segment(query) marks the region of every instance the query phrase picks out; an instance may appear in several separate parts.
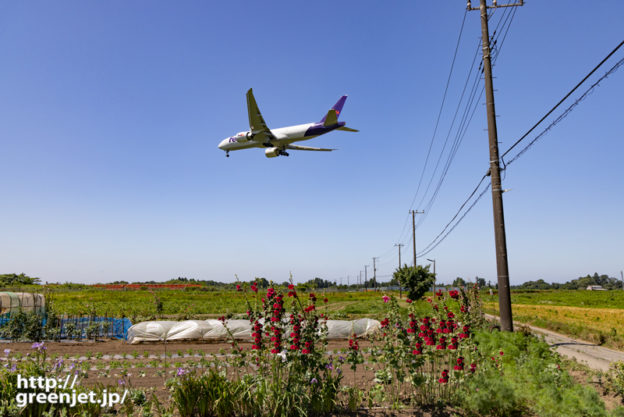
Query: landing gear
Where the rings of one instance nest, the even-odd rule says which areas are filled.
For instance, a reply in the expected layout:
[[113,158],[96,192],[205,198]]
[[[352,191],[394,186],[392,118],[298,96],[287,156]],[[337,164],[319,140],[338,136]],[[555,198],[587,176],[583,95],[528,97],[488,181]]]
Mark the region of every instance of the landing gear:
[[280,150],[278,154],[279,155],[285,156],[288,157],[289,155],[286,151]]
[[229,157],[229,151],[226,151],[226,157],[230,158]]

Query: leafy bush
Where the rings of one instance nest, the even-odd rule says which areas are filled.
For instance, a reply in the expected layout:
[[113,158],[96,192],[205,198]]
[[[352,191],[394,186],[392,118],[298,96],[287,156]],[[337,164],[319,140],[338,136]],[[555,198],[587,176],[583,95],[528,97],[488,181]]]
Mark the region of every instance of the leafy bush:
[[559,356],[550,350],[549,345],[533,336],[520,333],[475,331],[475,341],[482,363],[481,372],[476,373],[474,378],[468,381],[462,393],[462,405],[470,414],[482,416],[511,416],[517,414],[534,414],[542,417],[575,416],[607,416],[604,405],[594,389],[576,384],[570,375],[561,369]]
[[622,402],[624,402],[624,361],[619,361],[611,364],[609,371],[606,376],[606,380],[607,388],[615,394],[621,398]]
[[435,274],[429,272],[429,265],[425,266],[409,266],[405,265],[397,269],[393,274],[393,279],[398,281],[403,287],[407,288],[408,292],[408,297],[412,300],[418,300],[423,297],[426,292],[431,288],[435,281]]

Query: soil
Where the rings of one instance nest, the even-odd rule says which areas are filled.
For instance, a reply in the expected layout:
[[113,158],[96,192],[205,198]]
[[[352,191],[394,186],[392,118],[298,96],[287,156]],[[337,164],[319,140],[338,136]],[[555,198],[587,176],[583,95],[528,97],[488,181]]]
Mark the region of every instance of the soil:
[[[67,355],[66,364],[70,361],[81,362],[87,367],[86,376],[78,380],[77,384],[86,387],[101,384],[105,386],[115,386],[144,389],[149,397],[153,393],[161,402],[169,399],[169,393],[165,385],[167,380],[174,376],[178,367],[188,361],[193,361],[196,365],[205,355],[208,360],[212,354],[218,356],[229,354],[231,347],[230,343],[184,342],[170,343],[146,343],[131,345],[119,340],[91,342],[45,342],[46,350],[49,360]],[[356,412],[337,415],[342,416],[380,417],[385,416],[403,417],[412,416],[430,417],[458,415],[456,411],[449,408],[428,410],[407,408],[400,410],[392,410],[382,407],[361,409]],[[360,365],[354,373],[345,363],[342,368],[344,372],[344,383],[351,386],[356,385],[361,388],[372,386],[375,372]],[[18,353],[23,356],[33,353],[32,343],[0,343],[0,350],[11,349],[11,357]],[[327,351],[331,354],[340,355],[340,352],[348,347],[348,340],[328,341]],[[360,348],[371,347],[371,341],[359,340]],[[244,350],[251,350],[251,343],[243,342],[238,344]],[[124,365],[125,369],[119,368],[120,363]]]

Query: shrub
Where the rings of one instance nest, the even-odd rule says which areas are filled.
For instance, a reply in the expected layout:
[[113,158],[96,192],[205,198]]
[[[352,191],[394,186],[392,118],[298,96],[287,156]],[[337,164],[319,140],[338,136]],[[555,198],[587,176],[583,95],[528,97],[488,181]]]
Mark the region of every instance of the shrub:
[[408,297],[412,300],[419,300],[432,286],[435,281],[435,274],[429,272],[429,266],[409,266],[405,265],[402,267],[397,269],[393,274],[393,279],[397,280],[400,284],[408,290]]

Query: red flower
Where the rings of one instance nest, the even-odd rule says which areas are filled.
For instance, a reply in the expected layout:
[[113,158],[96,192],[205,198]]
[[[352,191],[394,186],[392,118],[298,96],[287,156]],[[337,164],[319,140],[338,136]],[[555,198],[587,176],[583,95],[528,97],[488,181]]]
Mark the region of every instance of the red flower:
[[324,300],[324,303],[326,303],[328,302],[328,298],[324,298],[323,302]]
[[407,297],[406,301],[408,304],[413,302],[412,301],[412,300],[408,298]]
[[302,348],[302,354],[309,354],[310,352],[309,350],[304,348],[303,350]]
[[288,286],[289,291],[290,290],[294,290],[294,286],[295,285],[291,284],[289,285]]
[[498,353],[502,356],[505,354],[503,353],[505,352],[501,351]]
[[458,299],[459,297],[459,292],[456,290],[453,290],[449,291],[449,296],[454,299]]
[[241,289],[241,285],[237,284],[236,286],[236,290],[239,291],[243,290]]

